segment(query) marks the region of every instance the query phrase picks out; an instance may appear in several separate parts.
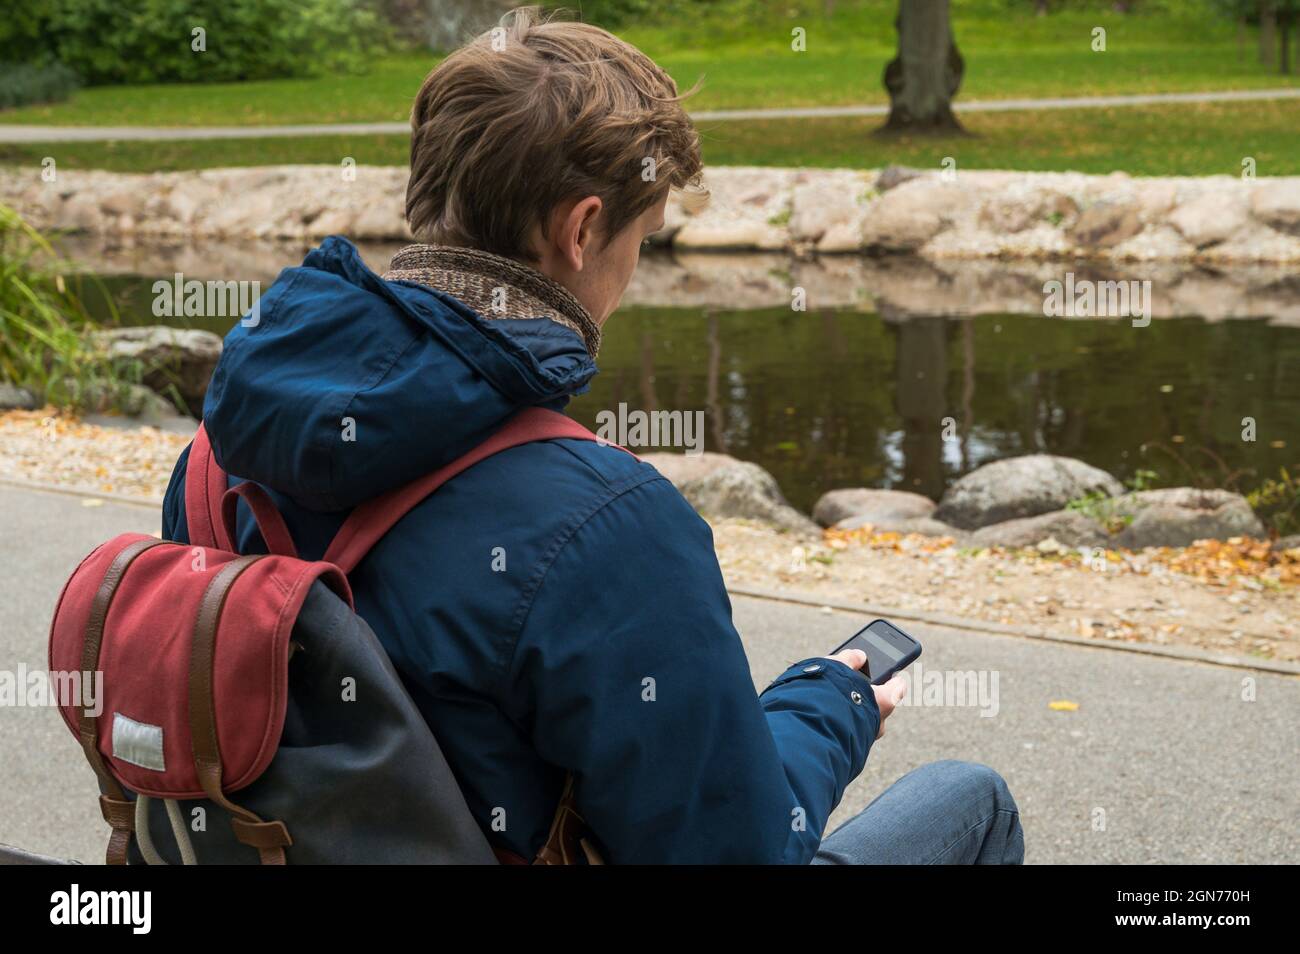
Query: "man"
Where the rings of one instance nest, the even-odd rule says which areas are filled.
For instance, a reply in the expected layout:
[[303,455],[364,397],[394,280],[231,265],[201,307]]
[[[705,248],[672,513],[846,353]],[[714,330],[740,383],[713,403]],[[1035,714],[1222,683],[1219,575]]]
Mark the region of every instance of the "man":
[[[860,672],[861,652],[796,662],[757,698],[706,525],[665,478],[628,454],[594,442],[555,440],[524,445],[492,456],[449,482],[396,525],[351,576],[357,609],[376,632],[438,739],[476,819],[501,856],[531,860],[545,843],[568,777],[594,853],[609,862],[1019,861],[1023,847],[1015,805],[998,775],[979,766],[946,762],[914,772],[824,843],[821,833],[898,698],[900,682],[874,689]],[[223,469],[270,490],[304,558],[318,558],[351,508],[460,456],[529,405],[560,409],[593,377],[601,334],[635,268],[643,239],[663,227],[668,190],[695,185],[701,170],[698,140],[671,79],[640,52],[600,29],[568,22],[544,22],[525,9],[447,59],[429,75],[415,101],[407,217],[421,244],[399,251],[382,279],[366,268],[349,242],[333,237],[278,279],[262,299],[258,323],[231,331],[205,401],[206,428]],[[164,536],[185,541],[183,454],[165,498]],[[240,511],[237,539],[242,552],[265,552],[249,513]]]

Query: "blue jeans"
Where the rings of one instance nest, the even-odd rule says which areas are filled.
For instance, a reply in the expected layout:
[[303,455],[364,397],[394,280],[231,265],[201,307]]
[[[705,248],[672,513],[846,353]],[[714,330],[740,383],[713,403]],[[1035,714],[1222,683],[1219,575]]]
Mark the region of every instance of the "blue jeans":
[[824,838],[812,864],[1022,864],[1025,847],[1018,809],[1002,777],[984,765],[950,760],[927,764],[905,775],[858,814]]

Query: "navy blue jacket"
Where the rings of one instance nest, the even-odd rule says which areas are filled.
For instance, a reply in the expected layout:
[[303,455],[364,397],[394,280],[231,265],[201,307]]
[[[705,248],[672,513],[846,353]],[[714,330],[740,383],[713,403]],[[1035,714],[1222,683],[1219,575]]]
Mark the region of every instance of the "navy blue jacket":
[[[803,659],[757,696],[706,524],[654,467],[598,443],[561,440],[524,445],[493,456],[457,477],[408,514],[358,566],[352,578],[358,611],[378,635],[444,750],[474,815],[493,844],[531,858],[544,843],[567,769],[575,774],[578,805],[610,863],[808,862],[847,784],[862,770],[880,715],[866,677],[835,661]],[[231,330],[205,400],[205,421],[217,459],[233,478],[260,482],[279,504],[303,558],[318,559],[351,507],[445,464],[480,442],[520,407],[562,408],[597,372],[578,335],[548,318],[485,320],[451,297],[413,283],[386,282],[369,270],[348,241],[332,236],[263,294],[258,325]],[[183,497],[187,450],[177,463],[164,504],[163,537],[187,542]],[[242,552],[266,552],[242,503],[237,530]]]

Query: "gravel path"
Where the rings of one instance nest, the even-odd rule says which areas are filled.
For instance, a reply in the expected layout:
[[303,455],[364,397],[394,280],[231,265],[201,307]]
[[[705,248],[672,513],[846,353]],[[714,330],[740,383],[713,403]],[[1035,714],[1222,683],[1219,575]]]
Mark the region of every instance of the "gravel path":
[[170,433],[151,427],[103,427],[46,411],[11,411],[0,415],[0,478],[107,494],[118,494],[160,501],[179,455],[193,435]]
[[[340,135],[409,134],[409,122],[374,122],[362,123],[200,127],[88,126],[59,126],[0,124],[0,143],[66,142],[142,140],[147,141],[276,138]],[[1048,110],[1251,101],[1300,98],[1300,88],[1068,97],[957,101],[957,113]],[[696,122],[877,116],[887,115],[889,107],[883,104],[837,106],[718,110],[691,113]]]

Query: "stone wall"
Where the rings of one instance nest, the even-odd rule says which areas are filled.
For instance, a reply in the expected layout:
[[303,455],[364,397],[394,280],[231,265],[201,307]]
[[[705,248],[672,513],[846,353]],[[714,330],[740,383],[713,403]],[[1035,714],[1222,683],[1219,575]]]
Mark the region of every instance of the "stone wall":
[[[958,259],[1094,260],[1103,262],[1162,261],[1206,264],[1300,262],[1300,178],[1136,178],[1120,173],[1104,176],[964,170],[950,179],[938,172],[897,169],[870,171],[716,167],[705,173],[711,199],[701,210],[675,196],[659,239],[679,250],[731,250],[877,254],[913,253],[934,261]],[[397,241],[411,238],[403,218],[406,169],[397,167],[282,166],[139,175],[77,170],[61,170],[55,182],[42,181],[38,171],[9,167],[0,172],[0,201],[14,206],[39,227],[143,238],[313,239],[340,233],[356,240]]]

